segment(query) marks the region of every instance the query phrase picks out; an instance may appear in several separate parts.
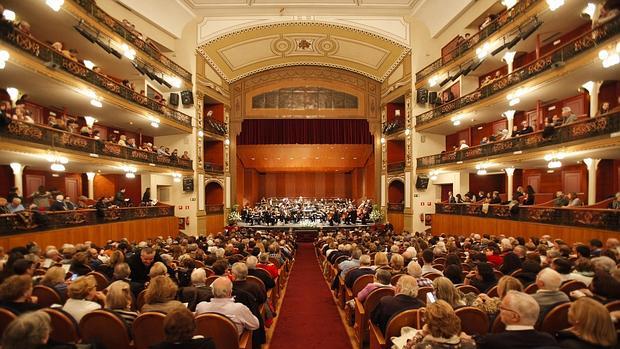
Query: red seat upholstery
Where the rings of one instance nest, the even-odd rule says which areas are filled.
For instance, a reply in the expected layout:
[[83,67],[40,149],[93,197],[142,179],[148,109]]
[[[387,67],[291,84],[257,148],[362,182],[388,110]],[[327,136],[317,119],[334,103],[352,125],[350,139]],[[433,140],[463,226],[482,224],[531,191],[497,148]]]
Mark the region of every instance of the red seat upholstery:
[[469,335],[483,335],[487,333],[489,328],[489,320],[487,314],[481,310],[475,307],[463,307],[455,310],[455,314],[461,319],[461,330]]
[[44,311],[50,316],[52,331],[50,334],[50,338],[57,342],[68,343],[75,343],[79,341],[80,337],[77,323],[71,315],[60,309],[45,308]]
[[16,317],[16,315],[12,312],[7,309],[3,308],[0,308],[0,340],[6,328],[12,320],[13,321]]
[[85,315],[80,321],[79,326],[80,331],[83,341],[89,343],[96,343],[102,345],[106,348],[123,349],[127,349],[131,348],[131,341],[129,337],[129,333],[124,321],[117,315],[111,311],[103,310],[96,310]]
[[41,285],[37,285],[33,287],[32,295],[38,297],[37,303],[44,307],[49,307],[54,304],[62,304],[61,298],[57,291],[47,286]]
[[232,321],[226,317],[222,315],[214,313],[203,313],[196,317],[196,334],[209,338],[213,340],[217,349],[252,349],[252,331],[246,331],[240,336],[238,335],[236,327]]
[[106,288],[107,288],[110,282],[106,276],[98,272],[91,272],[86,275],[92,275],[95,279],[97,284],[96,289],[97,287],[97,291],[102,291]]
[[136,349],[147,349],[152,345],[156,344],[165,340],[164,323],[165,315],[157,312],[147,312],[143,313],[135,319],[133,324],[134,344]]
[[363,304],[356,298],[355,301],[355,319],[354,330],[356,339],[360,348],[362,348],[364,342],[368,340],[369,316],[376,307],[381,299],[386,296],[394,296],[394,289],[392,288],[383,287],[374,290],[368,294]]
[[547,313],[542,322],[540,328],[541,331],[546,332],[553,334],[561,330],[571,327],[571,325],[568,321],[568,311],[570,307],[571,303],[567,302],[568,303],[563,303],[556,306]]
[[401,328],[406,326],[418,329],[422,329],[423,316],[420,309],[413,309],[404,311],[393,316],[388,323],[384,335],[377,326],[371,323],[370,326],[370,349],[386,349],[391,347],[391,338],[395,336],[400,336]]
[[584,282],[573,280],[565,282],[561,285],[560,290],[570,297],[570,292],[577,290],[584,289],[588,288],[586,287],[588,286],[583,283]]

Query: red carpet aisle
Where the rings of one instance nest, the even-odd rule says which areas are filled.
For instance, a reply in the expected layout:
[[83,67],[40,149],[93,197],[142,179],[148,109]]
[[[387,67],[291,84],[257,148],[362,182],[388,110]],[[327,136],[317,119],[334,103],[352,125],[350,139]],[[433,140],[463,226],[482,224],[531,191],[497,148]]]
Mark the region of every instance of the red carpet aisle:
[[297,252],[294,266],[291,273],[286,292],[280,311],[274,334],[270,344],[270,349],[278,349],[315,348],[319,349],[344,348],[351,348],[350,340],[344,328],[335,303],[321,273],[312,244],[308,243],[301,243]]

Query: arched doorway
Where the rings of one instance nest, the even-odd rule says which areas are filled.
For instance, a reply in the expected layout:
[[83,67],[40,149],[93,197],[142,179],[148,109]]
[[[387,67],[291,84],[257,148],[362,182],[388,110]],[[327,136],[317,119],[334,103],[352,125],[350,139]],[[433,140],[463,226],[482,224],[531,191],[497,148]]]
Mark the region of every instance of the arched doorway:
[[405,193],[404,182],[401,178],[396,178],[389,182],[388,187],[388,195],[387,220],[393,225],[396,232],[402,232],[404,225],[404,206]]
[[207,213],[223,213],[224,195],[224,190],[222,185],[217,181],[211,181],[206,184],[205,189],[205,203],[206,207],[205,209]]

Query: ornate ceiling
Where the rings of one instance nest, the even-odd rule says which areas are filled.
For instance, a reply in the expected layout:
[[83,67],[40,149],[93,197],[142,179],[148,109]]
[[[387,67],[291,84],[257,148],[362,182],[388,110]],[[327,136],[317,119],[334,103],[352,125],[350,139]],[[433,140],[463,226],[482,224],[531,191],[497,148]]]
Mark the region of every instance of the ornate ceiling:
[[391,73],[410,50],[407,46],[385,37],[363,30],[342,25],[315,21],[310,22],[294,21],[252,26],[230,32],[206,41],[198,47],[198,51],[221,76],[230,83],[258,72],[278,67],[301,65],[312,65],[334,67],[359,73],[378,81],[382,81]]

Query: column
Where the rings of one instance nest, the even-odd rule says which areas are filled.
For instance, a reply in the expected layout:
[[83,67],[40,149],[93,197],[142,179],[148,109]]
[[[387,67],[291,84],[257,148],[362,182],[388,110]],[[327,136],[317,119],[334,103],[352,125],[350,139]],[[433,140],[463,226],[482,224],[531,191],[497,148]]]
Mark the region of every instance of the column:
[[514,167],[509,167],[511,168],[505,168],[504,171],[506,172],[507,178],[507,185],[506,189],[507,195],[507,200],[509,201],[512,199],[513,187],[514,186],[513,181],[513,177],[515,169]]
[[582,85],[583,89],[587,90],[590,96],[590,117],[595,117],[598,113],[598,103],[599,91],[603,81],[589,81]]
[[21,164],[16,162],[10,163],[10,165],[14,175],[14,185],[17,189],[18,187],[18,192],[20,192],[22,196],[25,196],[23,185],[23,181],[22,176],[24,167],[25,166]]
[[92,200],[93,198],[94,200],[94,179],[96,175],[96,173],[94,172],[87,172],[86,174],[88,181],[88,198]]
[[596,174],[598,165],[601,159],[587,158],[583,160],[587,167],[588,171],[588,200],[587,204],[590,205],[594,204],[596,201],[596,188],[597,178]]
[[507,63],[508,69],[508,74],[511,74],[513,71],[513,64],[516,53],[515,51],[507,51],[504,55],[502,59],[503,61]]
[[514,124],[514,116],[516,111],[514,110],[508,110],[503,113],[504,116],[507,120],[507,125],[508,135],[509,139],[512,135],[512,132]]

